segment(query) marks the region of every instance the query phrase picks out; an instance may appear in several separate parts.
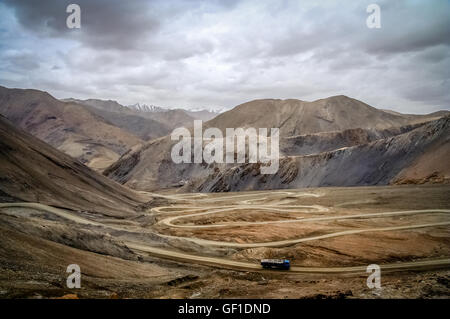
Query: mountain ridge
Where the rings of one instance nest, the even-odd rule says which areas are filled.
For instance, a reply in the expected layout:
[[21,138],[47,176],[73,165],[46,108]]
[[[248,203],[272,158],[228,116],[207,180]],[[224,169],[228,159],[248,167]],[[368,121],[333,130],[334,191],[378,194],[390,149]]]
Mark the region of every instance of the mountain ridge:
[[435,145],[443,155],[434,160],[440,163],[450,154],[450,115],[440,119],[431,121],[408,132],[363,144],[348,146],[329,151],[314,154],[287,156],[280,159],[280,170],[273,176],[261,175],[259,171],[259,164],[246,164],[229,168],[209,177],[199,186],[194,186],[195,191],[211,192],[293,188],[335,186],[363,186],[414,183],[439,182],[450,183],[450,166],[443,163],[441,171],[436,171],[434,167],[430,167],[414,179],[407,180],[407,176],[401,176],[410,169],[411,165],[426,154],[429,158],[431,153],[436,152]]
[[139,137],[108,122],[102,117],[73,102],[63,102],[53,97],[49,93],[37,90],[19,89],[11,89],[0,86],[0,114],[5,116],[16,125],[42,140],[87,164],[91,167],[101,171],[115,161],[131,147],[143,142]]
[[415,115],[391,114],[373,107],[361,101],[342,95],[339,95],[321,99],[310,102],[294,99],[260,99],[242,103],[231,110],[223,113],[208,122],[208,127],[217,127],[223,130],[227,127],[279,127],[281,136],[288,136],[312,133],[326,132],[354,128],[369,128],[384,129],[395,126],[401,126],[437,118],[437,116],[430,115]]
[[[225,127],[273,127],[282,126],[280,137],[280,148],[281,156],[309,155],[338,149],[344,147],[366,144],[381,139],[385,139],[408,132],[436,119],[436,115],[392,115],[372,107],[362,102],[343,96],[338,96],[327,99],[320,99],[316,104],[297,100],[262,99],[243,103],[205,123],[203,128],[218,127],[225,135]],[[190,183],[195,185],[233,167],[238,167],[238,164],[173,164],[170,155],[171,147],[175,143],[167,136],[145,144],[126,154],[119,160],[104,171],[105,175],[133,188],[144,190],[186,185]],[[332,123],[318,119],[316,115],[322,115],[329,118]],[[354,111],[351,112],[334,112],[344,107]],[[301,134],[294,135],[289,133],[300,133],[299,129],[290,129],[302,125]],[[195,191],[200,189],[194,187],[184,187],[185,190]],[[281,107],[281,114],[273,114]],[[299,113],[306,117],[300,121]],[[268,175],[266,179],[272,178]]]

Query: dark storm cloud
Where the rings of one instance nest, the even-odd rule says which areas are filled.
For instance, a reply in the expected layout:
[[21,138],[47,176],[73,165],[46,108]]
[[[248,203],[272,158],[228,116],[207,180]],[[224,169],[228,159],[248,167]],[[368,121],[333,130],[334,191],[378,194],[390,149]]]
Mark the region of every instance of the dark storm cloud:
[[368,53],[387,54],[417,51],[430,47],[441,45],[450,46],[450,2],[446,0],[440,0],[436,1],[383,1],[380,5],[382,9],[382,28],[371,34],[369,28],[365,33],[366,37],[358,41]]
[[42,36],[61,37],[68,37],[80,41],[86,45],[96,48],[125,49],[125,50],[138,49],[146,37],[157,31],[162,18],[152,7],[152,2],[144,1],[98,0],[99,1],[81,0],[74,1],[81,7],[81,20],[82,28],[76,32],[66,27],[66,19],[70,13],[66,13],[66,8],[72,1],[39,0],[38,2],[27,0],[5,0],[5,3],[14,9],[16,16],[23,27]]
[[[100,49],[135,50],[158,50],[156,46],[162,44],[155,40],[162,24],[171,24],[178,16],[196,8],[201,9],[206,13],[233,8],[238,1],[204,1],[200,0],[174,1],[156,0],[158,1],[138,0],[129,1],[119,0],[85,0],[69,1],[39,0],[39,6],[32,0],[5,0],[6,4],[14,9],[16,16],[23,27],[42,36],[48,36],[70,38],[77,40],[89,47]],[[66,23],[67,15],[66,8],[71,2],[79,5],[81,9],[81,29],[75,31],[67,28]],[[171,51],[166,55],[170,58],[176,56],[185,57],[179,52]],[[176,39],[182,42],[184,39]]]
[[[411,1],[375,1],[380,5],[382,26],[380,29],[370,29],[365,27],[365,21],[367,14],[364,7],[371,2],[349,2],[345,5],[337,5],[331,8],[327,7],[313,7],[297,19],[300,23],[288,26],[284,32],[271,39],[271,49],[268,53],[273,56],[284,55],[293,55],[304,52],[313,51],[319,51],[316,57],[320,55],[324,58],[335,58],[335,53],[339,51],[346,52],[357,52],[362,51],[371,55],[382,56],[404,52],[419,51],[439,45],[450,46],[450,1],[432,1],[432,4],[425,1],[411,4]],[[330,57],[325,56],[323,52],[330,52]]]
[[447,46],[441,45],[440,46],[436,46],[418,53],[417,58],[418,62],[440,63],[447,59],[450,59],[450,51]]
[[[0,83],[21,83],[50,91],[61,97],[74,96],[82,98],[114,98],[124,103],[145,102],[170,106],[177,105],[197,106],[202,105],[231,107],[250,99],[267,97],[311,100],[337,94],[344,94],[358,98],[378,107],[391,107],[399,111],[424,113],[430,110],[449,107],[450,31],[450,2],[446,0],[414,1],[400,0],[329,1],[295,0],[278,1],[264,0],[204,1],[200,0],[146,1],[99,0],[49,1],[4,0],[0,5],[0,26]],[[67,29],[66,24],[66,6],[75,2],[81,6],[81,29]],[[381,6],[381,29],[366,28],[366,6],[375,2]]]

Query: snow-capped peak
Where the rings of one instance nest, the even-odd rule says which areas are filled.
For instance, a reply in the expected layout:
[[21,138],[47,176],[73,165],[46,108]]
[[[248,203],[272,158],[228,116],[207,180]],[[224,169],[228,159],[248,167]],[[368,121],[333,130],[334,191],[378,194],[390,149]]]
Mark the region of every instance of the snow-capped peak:
[[137,103],[135,104],[127,106],[131,109],[141,112],[166,112],[167,110],[161,107],[160,107],[153,105],[149,105]]

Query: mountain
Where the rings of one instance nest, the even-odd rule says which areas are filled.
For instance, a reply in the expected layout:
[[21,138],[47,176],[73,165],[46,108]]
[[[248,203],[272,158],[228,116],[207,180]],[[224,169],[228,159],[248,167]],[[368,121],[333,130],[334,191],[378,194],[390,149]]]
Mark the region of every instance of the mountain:
[[163,112],[178,111],[182,111],[192,118],[199,120],[207,121],[212,119],[220,113],[212,110],[200,109],[193,110],[181,109],[169,109],[160,107],[153,105],[149,105],[137,103],[136,104],[130,105],[127,107],[133,110],[140,112]]
[[[300,158],[304,156],[313,156],[345,148],[356,147],[390,139],[419,129],[427,123],[448,113],[425,115],[415,115],[390,114],[348,97],[338,96],[311,102],[306,102],[295,100],[259,100],[245,103],[204,123],[204,127],[219,127],[225,135],[225,127],[252,127],[280,127],[280,154],[283,158],[280,163],[280,172],[297,171],[298,167],[292,164],[292,158]],[[240,181],[234,174],[243,170],[248,173],[248,169],[242,164],[192,164],[188,163],[174,164],[170,156],[172,146],[176,143],[166,136],[142,145],[127,154],[104,171],[105,175],[133,188],[147,190],[177,186],[183,186],[184,190],[217,191],[246,189],[258,189],[266,187],[294,187],[299,185],[290,184],[282,185],[275,181],[277,177],[268,175],[260,178],[271,182],[261,182],[261,186],[254,178],[251,182]],[[422,145],[411,145],[412,149],[416,148],[420,153]],[[219,185],[218,180],[226,181],[223,187]],[[360,162],[353,162],[356,168]],[[257,170],[251,173],[258,175]],[[357,183],[366,184],[362,181]]]
[[372,107],[367,104],[355,99],[340,95],[309,102],[291,99],[285,100],[273,99],[255,100],[239,105],[227,112],[220,114],[208,123],[208,127],[217,127],[224,132],[226,127],[242,127],[269,128],[276,127],[280,129],[280,136],[288,136],[324,132],[339,131],[356,128],[367,129],[383,129],[408,125],[414,123],[435,119],[439,117],[432,114],[428,116],[393,114]]
[[339,131],[316,133],[293,136],[286,137],[282,137],[280,143],[280,154],[283,156],[290,156],[316,154],[341,148],[369,143],[373,141],[390,137],[405,133],[423,125],[422,123],[415,124],[379,130],[375,129],[364,129],[358,128]]
[[90,169],[78,161],[61,152],[17,127],[4,117],[0,115],[0,202],[28,201],[63,207],[75,210],[99,213],[108,216],[122,217],[136,215],[135,207],[143,202],[139,194],[113,181]]
[[97,109],[102,110],[114,112],[119,112],[126,111],[127,107],[124,106],[113,100],[89,99],[83,100],[71,98],[66,98],[68,99],[61,99],[61,101],[67,102],[71,102],[79,104],[84,105],[90,106]]
[[164,112],[168,110],[154,105],[149,105],[137,103],[132,105],[126,106],[130,109],[140,112]]
[[209,176],[207,180],[193,188],[206,192],[293,188],[331,186],[357,186],[399,184],[405,183],[450,182],[450,165],[448,161],[450,154],[450,116],[430,122],[408,132],[391,137],[377,140],[367,143],[312,155],[294,156],[287,156],[280,159],[280,168],[275,175],[261,175],[259,171],[259,164],[248,164],[226,169]]
[[195,119],[204,121],[208,121],[216,117],[220,113],[210,110],[185,110],[185,111],[187,114]]
[[187,126],[192,126],[195,118],[191,116],[183,110],[179,109],[175,109],[171,110],[168,110],[164,112],[141,112],[141,116],[155,120],[169,127],[171,132],[175,128]]
[[139,137],[144,140],[148,140],[164,136],[168,134],[176,128],[184,126],[188,127],[192,125],[194,120],[199,119],[206,121],[214,117],[219,114],[211,111],[203,110],[192,111],[181,109],[168,109],[156,106],[137,103],[129,106],[124,106],[113,100],[103,100],[93,99],[81,100],[71,98],[67,99],[63,99],[63,101],[73,102],[85,106],[91,111],[104,118],[112,124],[121,128]]
[[64,102],[56,99],[46,92],[37,90],[11,89],[0,86],[0,113],[16,125],[53,146],[86,164],[90,167],[101,171],[115,161],[130,148],[143,142],[140,138],[108,122],[104,118],[73,102]]
[[87,110],[100,116],[109,123],[126,131],[135,135],[143,140],[149,140],[164,136],[171,132],[171,128],[167,125],[148,117],[144,116],[138,111],[134,110],[122,105],[115,101],[109,100],[99,100],[95,99],[81,100],[74,99],[66,99],[63,101],[70,101],[84,106]]
[[206,120],[214,117],[214,113],[207,111],[190,111],[182,109],[165,109],[160,107],[154,106],[140,105],[139,103],[132,106],[129,106],[129,108],[136,112],[140,116],[154,120],[168,127],[170,131],[174,130],[175,128],[182,127],[189,127],[193,125],[193,121],[197,119]]

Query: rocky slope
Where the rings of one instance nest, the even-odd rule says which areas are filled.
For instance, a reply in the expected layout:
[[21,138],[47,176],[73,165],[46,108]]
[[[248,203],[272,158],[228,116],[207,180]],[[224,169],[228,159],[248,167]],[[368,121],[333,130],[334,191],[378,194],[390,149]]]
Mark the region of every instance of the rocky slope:
[[288,156],[315,154],[346,147],[364,144],[380,139],[386,138],[404,133],[423,125],[423,123],[409,125],[379,130],[375,129],[363,129],[359,128],[340,131],[316,133],[285,137],[281,138],[280,145],[280,154]]
[[288,156],[280,159],[280,170],[274,175],[261,175],[259,171],[259,164],[248,164],[232,167],[209,176],[207,180],[193,188],[197,190],[207,192],[291,188],[331,186],[349,186],[382,185],[405,182],[413,174],[416,182],[450,182],[450,165],[447,157],[450,151],[450,115],[431,122],[405,133],[364,144],[306,156]]
[[[407,133],[422,126],[427,121],[435,120],[448,112],[428,115],[413,115],[391,114],[371,107],[359,101],[340,96],[313,102],[304,102],[295,100],[259,100],[243,104],[230,111],[224,113],[205,123],[204,127],[220,127],[224,133],[227,127],[281,127],[280,154],[284,158],[281,162],[280,173],[284,175],[298,171],[297,166],[292,163],[303,156],[314,155],[354,146],[365,145]],[[252,177],[251,182],[246,182],[245,177],[242,181],[233,174],[259,174],[259,170],[253,171],[253,165],[223,164],[174,164],[170,156],[171,149],[174,144],[169,137],[164,137],[138,147],[126,154],[103,173],[108,176],[133,188],[146,190],[177,186],[183,186],[185,190],[217,191],[230,190],[286,187],[286,182],[282,183],[274,176],[264,176],[259,180]],[[329,122],[317,117],[327,113]],[[287,183],[288,187],[305,186],[309,183],[295,185]],[[421,145],[411,146],[421,152]],[[293,136],[291,132],[307,132]],[[223,186],[218,186],[220,181],[225,181]],[[354,183],[364,185],[364,180]],[[362,174],[364,165],[360,164]],[[353,163],[357,169],[359,163]],[[265,180],[273,181],[273,185]],[[376,182],[369,180],[368,184]],[[228,175],[234,176],[229,180]],[[311,185],[316,185],[314,180]],[[333,181],[337,186],[338,181]],[[442,168],[437,170],[443,172]]]
[[135,214],[135,207],[142,202],[141,195],[95,172],[76,160],[16,127],[4,117],[0,115],[0,202],[29,201],[64,207],[72,209],[99,213],[111,216],[130,216]]

